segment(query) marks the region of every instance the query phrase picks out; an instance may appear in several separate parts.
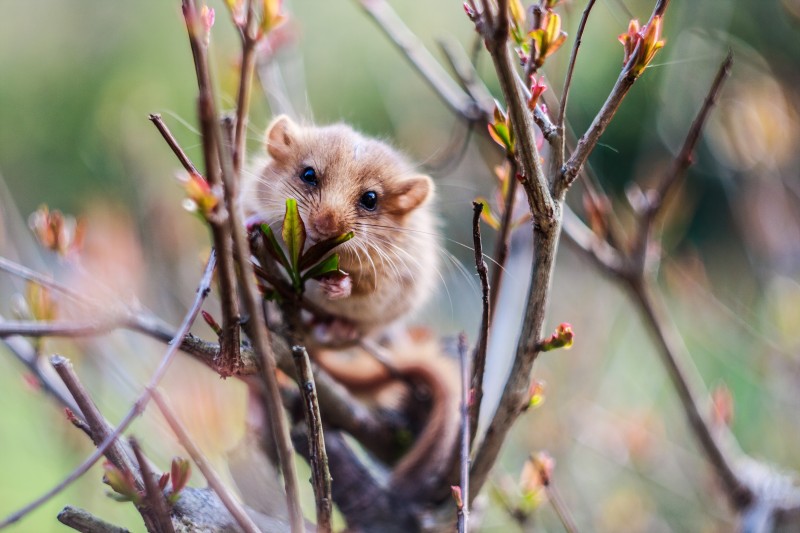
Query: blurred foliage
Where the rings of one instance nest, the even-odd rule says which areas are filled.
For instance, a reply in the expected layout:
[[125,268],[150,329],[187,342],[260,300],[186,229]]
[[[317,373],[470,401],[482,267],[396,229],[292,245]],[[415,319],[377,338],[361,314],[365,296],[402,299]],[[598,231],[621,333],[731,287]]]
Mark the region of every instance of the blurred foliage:
[[[675,319],[707,384],[727,383],[735,401],[733,428],[745,451],[800,472],[797,420],[800,334],[800,185],[798,181],[800,10],[797,0],[777,2],[708,0],[704,2],[672,2],[664,24],[666,46],[631,92],[590,161],[625,222],[625,191],[633,180],[645,185],[664,169],[688,128],[721,57],[732,47],[736,56],[734,72],[708,128],[685,186],[674,199],[664,228],[666,249],[672,256],[661,273]],[[88,280],[104,282],[114,293],[132,295],[174,321],[191,294],[205,245],[204,229],[181,209],[176,161],[146,117],[159,111],[195,162],[201,162],[195,116],[195,80],[187,41],[177,1],[95,2],[83,0],[4,3],[0,27],[0,173],[10,193],[0,198],[0,251],[41,269],[57,269],[55,258],[33,254],[12,205],[26,217],[41,203],[87,218]],[[730,517],[696,448],[648,337],[623,294],[565,248],[558,270],[548,332],[567,319],[576,331],[575,349],[544,356],[535,377],[547,382],[547,403],[529,413],[516,429],[498,473],[517,479],[529,452],[546,448],[556,459],[554,478],[581,526],[601,531],[728,530]],[[464,129],[354,2],[289,2],[291,46],[277,54],[288,91],[300,115],[323,123],[342,119],[371,134],[392,138],[424,164],[439,164],[452,135]],[[31,389],[4,352],[0,360],[0,472],[0,516],[7,514],[51,486],[87,453],[89,446],[43,395]],[[616,38],[632,18],[647,19],[653,2],[638,0],[598,1],[588,25],[570,99],[569,122],[578,134],[588,126],[618,74],[623,52]],[[117,420],[162,352],[158,344],[115,335],[103,341],[47,342],[45,350],[72,356],[108,418]],[[183,361],[180,376],[167,384],[204,447],[219,461],[241,433],[243,390]],[[487,139],[478,139],[457,170],[435,176],[451,239],[469,243],[470,199],[490,192],[497,156]],[[60,531],[53,516],[66,502],[79,505],[136,531],[142,528],[132,509],[104,498],[99,468],[11,531]],[[432,51],[440,38],[454,38],[472,51],[475,34],[458,4],[406,0],[392,5]],[[476,291],[455,272],[447,276],[449,291],[429,313],[444,331],[474,330]],[[210,2],[216,9],[214,62],[224,105],[232,106],[236,82],[236,42],[221,2]],[[551,89],[541,97],[548,103],[558,93],[582,3],[567,1],[562,23],[570,38],[544,69]],[[174,445],[160,421],[149,417],[133,428],[146,433],[145,447],[165,469]],[[265,98],[256,97],[250,127],[249,150],[257,155],[270,114]],[[487,514],[484,531],[507,531],[509,517],[493,506]],[[24,289],[3,276],[0,312],[8,313],[11,294]],[[533,518],[546,529],[556,527],[553,512],[544,503]],[[510,296],[503,312],[511,332],[521,303]],[[477,66],[494,93],[499,94],[485,53]],[[470,252],[452,244],[452,252],[471,269]],[[526,280],[524,265],[509,270],[511,280]],[[500,382],[502,367],[486,377]]]

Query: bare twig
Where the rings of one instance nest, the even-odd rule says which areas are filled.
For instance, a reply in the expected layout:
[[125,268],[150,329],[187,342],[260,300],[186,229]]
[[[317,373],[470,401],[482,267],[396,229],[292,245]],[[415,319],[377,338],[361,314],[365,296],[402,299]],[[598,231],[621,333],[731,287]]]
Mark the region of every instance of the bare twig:
[[76,301],[85,304],[93,304],[93,302],[84,295],[58,282],[47,276],[37,272],[4,257],[0,257],[0,269],[18,277],[62,293]]
[[174,529],[165,497],[161,489],[138,442],[134,437],[129,437],[129,443],[139,465],[139,469],[145,486],[144,501],[140,506],[149,516],[156,527],[157,533],[175,533]]
[[505,266],[510,249],[511,224],[516,201],[518,165],[515,158],[509,156],[507,160],[509,164],[509,170],[506,194],[504,200],[504,210],[503,215],[496,239],[493,257],[495,263],[490,284],[491,290],[489,315],[494,316],[501,288],[502,281],[505,271]]
[[127,529],[116,526],[98,518],[83,509],[67,506],[62,509],[57,516],[58,520],[65,525],[73,529],[82,533],[131,533]]
[[173,152],[181,163],[185,170],[191,174],[200,175],[198,170],[180,146],[171,132],[164,122],[160,114],[156,113],[149,114],[149,119],[156,127]]
[[[112,432],[112,427],[105,419],[76,375],[70,361],[66,358],[55,354],[50,360],[53,367],[68,389],[79,406],[88,426],[92,441],[98,446],[106,440]],[[120,442],[116,441],[105,449],[105,455],[111,463],[123,472],[131,474],[139,490],[144,487],[143,480]]]
[[[480,218],[484,205],[478,202],[473,202],[473,217],[472,222],[476,269],[480,279],[482,291],[482,315],[479,336],[472,359],[472,375],[471,380],[472,400],[468,407],[470,434],[469,440],[471,444],[475,437],[483,394],[483,386],[488,340],[491,322],[490,305],[490,290],[487,267],[483,259],[482,245],[480,229]],[[462,493],[465,499],[467,493]]]
[[[219,153],[224,147],[220,137],[220,128],[214,99],[212,82],[208,66],[207,47],[198,33],[201,26],[194,0],[182,0],[182,8],[195,66],[198,85],[198,113],[202,137],[206,176],[207,180],[218,193],[230,193],[223,190]],[[239,358],[239,339],[240,317],[238,303],[229,218],[230,213],[226,208],[226,204],[221,202],[216,207],[209,221],[219,262],[219,282],[222,313],[222,332],[220,336],[220,346],[221,368],[235,368]]]
[[552,479],[548,479],[545,489],[548,500],[556,513],[564,528],[569,533],[577,533],[578,529],[572,516],[568,508],[563,500]]
[[250,100],[256,56],[255,52],[258,41],[256,25],[255,6],[255,0],[247,0],[247,13],[242,32],[242,51],[240,73],[240,81],[237,96],[236,117],[233,150],[233,170],[235,177],[239,175],[246,148],[246,135],[249,112]]
[[[57,400],[60,404],[69,409],[78,416],[83,417],[80,409],[73,399],[69,396],[68,392],[64,386],[47,373],[41,366],[40,354],[37,351],[25,338],[12,336],[1,339],[2,341],[16,358],[28,369],[37,380],[43,390]],[[0,317],[0,329],[3,325],[2,317]]]
[[153,391],[163,377],[181,345],[181,341],[185,336],[199,313],[202,303],[208,294],[214,268],[216,264],[216,254],[212,252],[207,264],[192,306],[185,316],[181,325],[147,386],[137,399],[133,406],[116,428],[97,448],[86,460],[77,467],[63,480],[43,495],[0,521],[0,529],[16,522],[59,493],[89,470],[93,465],[128,427],[132,421],[144,411]]
[[461,373],[461,407],[460,411],[461,417],[460,462],[460,484],[462,504],[458,511],[458,517],[457,524],[459,533],[467,533],[469,516],[469,474],[471,441],[473,437],[471,429],[471,421],[469,385],[470,366],[466,354],[467,350],[466,335],[463,333],[459,335],[458,348]]
[[314,377],[308,354],[303,346],[293,346],[292,351],[296,369],[298,383],[303,400],[303,410],[308,430],[309,460],[311,466],[312,480],[316,504],[317,529],[321,532],[332,532],[332,526],[331,522],[332,514],[331,479],[328,460]]
[[[218,246],[225,245],[218,253],[230,270],[223,271],[221,262],[220,271],[223,311],[223,331],[221,342],[222,368],[234,373],[240,361],[238,301],[234,278],[238,276],[239,284],[246,309],[249,315],[248,331],[254,350],[260,361],[260,370],[266,393],[263,397],[275,439],[283,475],[292,532],[300,532],[303,528],[292,446],[275,374],[276,364],[259,297],[252,281],[254,276],[250,253],[236,203],[237,199],[236,177],[233,170],[232,158],[227,145],[223,142],[210,74],[206,47],[197,33],[198,14],[193,0],[183,0],[182,5],[198,78],[200,120],[203,133],[204,153],[208,165],[209,181],[215,185],[222,185],[224,201],[219,210],[227,213],[223,222],[210,221],[215,242]],[[238,263],[238,270],[233,264],[234,256]]]
[[680,399],[690,427],[697,438],[707,458],[717,474],[734,509],[741,510],[748,506],[753,500],[753,492],[743,484],[731,466],[731,462],[726,451],[710,431],[710,423],[705,420],[698,407],[698,394],[692,388],[681,362],[689,357],[679,333],[669,319],[662,303],[655,292],[642,280],[631,280],[629,284],[636,302],[643,313],[646,323],[655,337],[659,347],[659,354]]
[[[637,57],[633,53],[628,62],[623,68],[615,84],[605,102],[587,130],[579,140],[574,151],[565,165],[562,175],[554,181],[554,197],[562,198],[581,170],[586,161],[593,150],[630,89],[633,85],[637,78],[631,68]],[[651,16],[650,21],[656,16],[663,16],[670,0],[658,0]]]
[[153,399],[181,444],[198,467],[210,486],[215,492],[241,528],[247,533],[260,533],[258,528],[240,504],[227,488],[224,483],[205,458],[159,390],[153,389]]
[[560,162],[556,166],[558,170],[566,157],[565,140],[565,122],[567,103],[577,57],[588,17],[595,3],[595,0],[590,0],[584,10],[577,30],[575,39],[571,53],[567,72],[561,97],[556,123],[558,129],[559,141],[559,147],[557,147],[557,151]]
[[733,61],[732,52],[729,52],[721,64],[701,107],[692,124],[687,134],[681,149],[675,158],[669,170],[661,179],[654,190],[648,194],[648,203],[644,212],[640,218],[634,259],[637,263],[636,268],[643,271],[646,267],[647,249],[655,220],[663,211],[664,202],[667,197],[675,188],[691,164],[694,150],[699,141],[702,130],[711,111],[715,104],[724,83],[729,75]]
[[422,44],[417,37],[404,23],[385,0],[358,0],[361,7],[371,16],[378,26],[420,73],[436,93],[451,110],[466,120],[473,121],[483,118],[484,112],[476,102],[456,84]]

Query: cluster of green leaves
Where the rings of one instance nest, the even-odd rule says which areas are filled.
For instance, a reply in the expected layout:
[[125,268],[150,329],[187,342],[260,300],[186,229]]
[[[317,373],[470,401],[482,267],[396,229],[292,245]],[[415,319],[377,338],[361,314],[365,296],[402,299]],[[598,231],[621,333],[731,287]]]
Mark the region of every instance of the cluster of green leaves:
[[355,235],[352,231],[324,241],[318,242],[304,251],[306,238],[306,229],[298,210],[297,201],[290,197],[286,202],[286,206],[281,235],[287,249],[285,253],[271,228],[265,223],[260,225],[261,232],[266,236],[267,250],[288,275],[294,289],[298,293],[302,293],[306,281],[337,273],[344,275],[339,269],[339,254],[335,253],[328,255],[334,248],[352,239]]

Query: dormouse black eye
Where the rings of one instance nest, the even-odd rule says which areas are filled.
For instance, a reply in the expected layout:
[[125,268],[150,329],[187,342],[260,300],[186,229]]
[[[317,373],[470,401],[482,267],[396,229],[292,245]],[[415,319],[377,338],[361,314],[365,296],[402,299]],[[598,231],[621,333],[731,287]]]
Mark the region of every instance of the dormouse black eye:
[[308,167],[301,171],[300,176],[301,180],[309,185],[316,186],[318,183],[316,172],[312,167]]
[[376,192],[372,191],[366,191],[361,197],[359,201],[360,206],[370,211],[376,210],[378,197]]

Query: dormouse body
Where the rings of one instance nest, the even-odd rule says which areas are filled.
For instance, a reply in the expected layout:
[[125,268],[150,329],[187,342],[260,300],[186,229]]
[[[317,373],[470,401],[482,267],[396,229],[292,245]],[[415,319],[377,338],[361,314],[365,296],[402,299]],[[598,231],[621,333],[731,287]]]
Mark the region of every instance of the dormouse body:
[[311,283],[305,296],[325,310],[353,326],[357,335],[369,335],[401,319],[419,307],[433,291],[437,276],[439,244],[436,235],[437,220],[433,210],[434,185],[429,177],[418,173],[404,156],[384,142],[367,137],[343,124],[319,127],[298,125],[286,116],[280,116],[269,126],[266,136],[267,159],[243,178],[241,203],[246,217],[265,220],[278,229],[284,213],[286,198],[295,198],[307,232],[307,246],[353,230],[356,236],[336,249],[340,256],[340,269],[348,273],[352,284],[348,295],[343,295],[340,287]]

